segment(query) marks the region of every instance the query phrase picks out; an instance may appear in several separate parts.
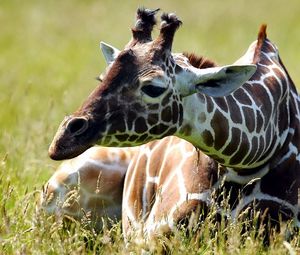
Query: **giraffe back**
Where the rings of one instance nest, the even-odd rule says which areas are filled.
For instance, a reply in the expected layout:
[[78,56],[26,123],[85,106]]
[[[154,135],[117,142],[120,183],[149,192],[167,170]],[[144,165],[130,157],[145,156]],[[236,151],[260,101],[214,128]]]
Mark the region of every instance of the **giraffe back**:
[[[191,144],[177,137],[169,137],[149,143],[143,146],[129,149],[94,147],[75,159],[65,161],[54,174],[45,186],[41,203],[48,213],[68,215],[80,220],[86,216],[97,226],[101,227],[101,217],[105,216],[118,219],[122,216],[123,231],[126,238],[137,234],[141,230],[148,237],[172,231],[177,224],[182,220],[188,219],[198,208],[203,217],[212,203],[217,203],[221,210],[230,210],[231,219],[236,219],[241,212],[254,205],[263,212],[267,211],[277,223],[281,219],[286,220],[295,218],[295,223],[299,225],[297,204],[289,200],[298,194],[293,190],[299,186],[295,184],[297,169],[293,168],[287,170],[291,176],[286,176],[284,172],[280,171],[271,172],[265,175],[251,174],[240,175],[234,171],[222,167],[215,161],[197,149]],[[229,208],[221,208],[224,200],[228,201]],[[123,184],[126,173],[124,188]]]
[[81,219],[87,217],[97,223],[101,223],[100,218],[104,216],[114,219],[119,219],[121,215],[121,205],[124,179],[129,163],[138,148],[115,148],[93,147],[74,159],[68,160],[63,162],[49,180],[44,186],[43,193],[41,199],[41,204],[47,213],[59,215],[67,215],[77,219]]
[[218,173],[216,162],[198,150],[191,144],[179,138],[171,136],[160,140],[149,143],[141,147],[139,151],[134,157],[129,167],[125,180],[123,196],[122,219],[123,229],[126,236],[140,228],[141,224],[145,233],[150,236],[161,232],[168,232],[180,221],[188,218],[198,208],[205,209],[211,200],[211,187],[216,182]]

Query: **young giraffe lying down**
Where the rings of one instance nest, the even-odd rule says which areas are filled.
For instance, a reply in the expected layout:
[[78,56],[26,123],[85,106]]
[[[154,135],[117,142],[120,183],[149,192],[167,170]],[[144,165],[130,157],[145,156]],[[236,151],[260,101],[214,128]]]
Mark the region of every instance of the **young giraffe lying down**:
[[[101,224],[101,217],[107,216],[113,219],[120,219],[122,211],[123,229],[125,236],[141,228],[148,236],[156,231],[160,233],[169,231],[179,221],[186,218],[199,207],[203,209],[210,200],[210,192],[211,183],[216,180],[217,174],[216,163],[207,156],[194,148],[190,143],[176,137],[168,137],[139,147],[127,148],[115,148],[93,147],[74,159],[63,162],[44,187],[41,205],[47,212],[52,214],[67,215],[79,219],[87,216]],[[126,186],[123,191],[123,185],[126,172]],[[123,205],[122,204],[122,191],[123,193]]]
[[[101,226],[101,217],[106,216],[112,219],[122,219],[123,234],[126,238],[136,234],[136,230],[147,237],[172,231],[177,223],[187,219],[198,210],[204,215],[211,204],[217,205],[221,213],[230,212],[227,216],[234,220],[238,217],[240,213],[253,206],[253,202],[261,200],[269,201],[270,205],[274,203],[281,203],[280,209],[272,214],[274,223],[278,223],[280,216],[283,220],[296,217],[297,207],[283,201],[279,201],[278,198],[262,192],[254,188],[258,181],[268,180],[268,176],[261,179],[251,180],[252,176],[239,176],[218,166],[217,162],[197,149],[191,144],[180,138],[170,136],[139,147],[125,148],[92,147],[76,158],[63,162],[45,186],[41,204],[46,211],[52,214],[67,215],[79,220],[86,216],[93,221],[94,226]],[[221,204],[223,199],[228,199],[230,208],[222,208]],[[249,181],[245,184],[241,184],[245,179]],[[290,215],[285,210],[291,210]],[[264,210],[272,210],[271,207]]]

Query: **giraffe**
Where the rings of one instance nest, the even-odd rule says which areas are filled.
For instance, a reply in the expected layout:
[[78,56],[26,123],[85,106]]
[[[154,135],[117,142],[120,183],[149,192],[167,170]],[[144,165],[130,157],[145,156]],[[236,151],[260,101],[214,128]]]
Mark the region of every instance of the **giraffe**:
[[213,202],[212,196],[214,187],[219,175],[217,162],[196,148],[190,143],[175,136],[169,136],[141,146],[140,149],[132,159],[127,171],[125,178],[122,207],[122,227],[125,240],[127,240],[138,237],[142,237],[149,239],[159,235],[168,233],[174,230],[177,226],[189,221],[191,216],[198,210],[201,212],[201,216],[205,216],[209,207]]
[[[124,237],[129,238],[137,229],[144,232],[139,233],[148,237],[171,231],[180,220],[185,220],[190,214],[198,208],[204,211],[211,202],[211,184],[217,180],[217,163],[209,157],[184,140],[173,136],[169,136],[160,140],[154,141],[140,147],[124,148],[113,148],[96,146],[89,149],[77,157],[63,162],[44,187],[40,203],[43,209],[49,214],[54,214],[60,216],[70,216],[78,220],[86,219],[91,220],[98,230],[102,227],[101,217],[106,216],[112,219],[122,219]],[[127,183],[123,193],[123,184],[126,171],[128,171]],[[146,175],[139,169],[145,169]],[[136,190],[143,190],[137,193]],[[173,157],[172,161],[168,160]]]
[[128,148],[107,148],[96,146],[89,149],[77,157],[63,162],[44,186],[40,200],[40,207],[44,209],[47,214],[53,214],[59,216],[70,216],[77,220],[81,220],[85,218],[91,220],[96,228],[101,228],[102,224],[101,217],[106,216],[112,219],[120,220],[121,216],[121,206],[124,178],[130,161],[137,151],[138,147]]
[[[221,169],[225,187],[230,190],[243,193],[243,199],[236,203],[236,196],[230,195],[233,216],[241,210],[255,201],[257,207],[263,211],[268,210],[269,215],[277,222],[280,218],[295,220],[295,224],[299,226],[298,207],[298,190],[300,185],[299,170],[299,97],[294,84],[280,58],[277,47],[267,38],[265,24],[261,28],[257,40],[251,44],[244,56],[231,65],[218,67],[213,62],[188,54],[171,54],[174,35],[181,23],[175,14],[163,14],[158,38],[152,41],[151,32],[155,22],[155,11],[138,9],[136,23],[132,30],[132,38],[121,52],[105,43],[101,46],[109,66],[102,76],[102,82],[77,111],[63,120],[49,148],[50,157],[57,160],[74,157],[96,143],[105,146],[135,146],[168,136],[173,135],[188,141],[218,163],[218,169]],[[209,65],[205,68],[200,68],[204,61]]]
[[[234,220],[238,218],[240,212],[250,206],[253,201],[263,195],[271,202],[273,198],[266,194],[258,193],[254,190],[248,189],[252,184],[238,186],[234,181],[224,181],[230,174],[219,171],[217,162],[184,140],[176,137],[167,137],[160,140],[149,143],[140,147],[128,148],[111,148],[95,147],[91,148],[76,158],[64,162],[46,184],[40,203],[47,213],[59,215],[67,215],[78,220],[90,221],[95,228],[100,230],[102,226],[101,217],[106,216],[112,219],[120,220],[122,215],[122,226],[125,240],[129,240],[133,237],[144,237],[148,239],[174,230],[180,222],[188,220],[191,215],[199,209],[203,217],[211,205],[214,204],[225,211],[229,208],[223,208],[214,201],[213,195],[224,191],[224,186],[230,185],[230,193],[227,198],[230,203],[231,209],[229,217]],[[127,174],[123,193],[123,185],[124,177],[126,170]],[[240,202],[236,203],[239,195]]]

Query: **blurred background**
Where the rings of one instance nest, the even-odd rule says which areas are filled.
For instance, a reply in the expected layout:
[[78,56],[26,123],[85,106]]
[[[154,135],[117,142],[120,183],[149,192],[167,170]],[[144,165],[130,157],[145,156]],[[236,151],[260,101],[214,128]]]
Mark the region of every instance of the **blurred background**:
[[49,0],[45,1],[29,0],[1,0],[0,5],[0,194],[6,191],[8,184],[14,188],[12,203],[17,202],[20,196],[27,190],[39,189],[44,182],[50,177],[58,163],[50,160],[47,155],[48,147],[59,124],[65,115],[73,112],[82,102],[97,84],[95,77],[106,67],[99,49],[99,42],[102,40],[121,49],[131,37],[130,28],[134,23],[136,9],[140,6],[152,8],[160,7],[163,11],[176,13],[184,23],[176,35],[173,51],[189,51],[212,58],[220,64],[229,64],[239,58],[256,38],[259,27],[263,23],[268,24],[268,36],[279,48],[281,56],[295,83],[300,85],[300,26],[300,4],[298,0],[283,1],[279,0],[243,0],[177,1],[173,0],[163,1],[88,1],[70,0],[59,1]]

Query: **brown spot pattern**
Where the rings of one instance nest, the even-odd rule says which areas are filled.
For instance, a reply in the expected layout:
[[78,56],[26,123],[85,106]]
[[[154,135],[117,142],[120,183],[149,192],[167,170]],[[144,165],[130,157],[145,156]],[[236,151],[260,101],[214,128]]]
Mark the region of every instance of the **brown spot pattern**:
[[215,141],[214,148],[217,150],[219,150],[226,142],[228,138],[229,132],[229,126],[228,121],[224,116],[219,110],[216,110],[216,111],[213,118],[211,122],[211,126],[213,129],[215,133]]
[[214,142],[213,137],[210,131],[206,130],[202,132],[202,135],[204,143],[209,147],[212,147]]
[[239,140],[234,140],[233,138],[227,146],[222,153],[228,156],[234,155],[233,154],[237,149],[237,147],[240,141],[241,131],[237,128],[233,128],[231,129],[232,137],[234,137],[238,139]]
[[242,107],[243,113],[245,117],[246,127],[247,127],[249,132],[252,133],[255,129],[255,116],[252,108],[246,107]]
[[230,114],[231,118],[231,119],[234,123],[241,124],[242,124],[242,117],[240,109],[235,100],[232,96],[233,95],[229,95],[227,98],[227,101]]
[[138,117],[135,121],[135,126],[134,124],[135,130],[135,132],[139,134],[146,132],[148,128],[146,124],[146,122],[144,118],[140,117]]

